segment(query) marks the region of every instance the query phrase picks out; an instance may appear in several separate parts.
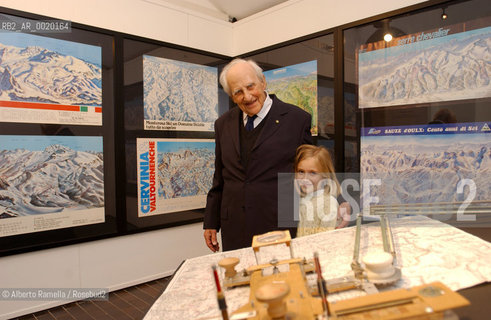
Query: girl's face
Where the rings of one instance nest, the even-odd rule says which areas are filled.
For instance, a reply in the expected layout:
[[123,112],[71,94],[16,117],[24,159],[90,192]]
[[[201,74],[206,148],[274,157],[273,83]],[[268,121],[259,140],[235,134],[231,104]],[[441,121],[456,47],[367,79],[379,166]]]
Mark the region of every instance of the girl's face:
[[298,185],[303,193],[309,193],[317,190],[319,186],[319,182],[324,179],[322,174],[322,170],[316,158],[312,157],[310,158],[306,158],[302,160],[298,163],[297,170],[295,176],[297,180]]

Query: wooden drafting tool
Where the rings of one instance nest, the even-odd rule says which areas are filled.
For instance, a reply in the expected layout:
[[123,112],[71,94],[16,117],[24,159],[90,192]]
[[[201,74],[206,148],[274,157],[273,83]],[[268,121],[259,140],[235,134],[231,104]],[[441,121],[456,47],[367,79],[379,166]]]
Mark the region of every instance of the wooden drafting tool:
[[407,289],[398,289],[365,296],[336,302],[330,304],[332,315],[331,319],[341,319],[345,320],[358,319],[432,319],[444,319],[447,310],[468,305],[468,301],[460,295],[439,282],[431,283]]
[[[261,320],[278,319],[293,319],[297,320],[308,319],[340,319],[344,320],[385,319],[444,319],[448,310],[470,304],[467,300],[441,283],[435,282],[407,289],[398,289],[378,293],[371,282],[367,281],[366,275],[368,271],[376,273],[360,263],[356,258],[359,251],[359,233],[357,229],[358,245],[355,245],[354,261],[360,266],[362,278],[347,277],[323,281],[318,255],[313,256],[317,274],[317,287],[310,287],[307,282],[306,275],[303,265],[304,259],[297,259],[292,256],[288,259],[277,261],[248,268],[246,273],[250,275],[250,287],[249,302],[232,313],[230,320],[249,319]],[[253,242],[253,249],[256,255],[261,247],[278,244],[286,244],[289,248],[291,239],[287,231],[281,235],[277,232],[254,237]],[[327,301],[327,294],[355,288],[364,289],[369,294],[365,296],[334,302]],[[237,275],[233,269],[239,260],[232,258],[220,265],[226,269],[226,276],[233,278]],[[276,268],[280,263],[289,266],[288,271],[278,271],[266,275],[263,271],[267,268]],[[386,235],[391,236],[386,224],[383,228]],[[390,248],[389,238],[386,238],[389,252]],[[293,254],[290,246],[290,254]]]
[[[315,269],[313,260],[304,258],[293,258],[293,252],[291,246],[291,238],[289,232],[279,231],[275,231],[254,237],[252,246],[255,256],[257,264],[239,272],[235,271],[235,266],[240,262],[238,258],[232,257],[225,258],[217,262],[219,266],[225,269],[225,277],[222,285],[227,288],[231,288],[236,286],[249,285],[252,273],[255,271],[286,264],[296,263],[300,265],[304,273],[313,272]],[[284,244],[289,248],[291,259],[281,260],[274,260],[264,264],[259,264],[258,253],[260,248],[273,245],[279,245]]]

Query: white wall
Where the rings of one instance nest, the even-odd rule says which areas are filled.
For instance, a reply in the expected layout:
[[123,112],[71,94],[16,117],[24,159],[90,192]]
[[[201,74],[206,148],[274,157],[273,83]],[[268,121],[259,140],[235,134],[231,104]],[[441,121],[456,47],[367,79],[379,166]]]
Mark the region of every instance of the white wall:
[[[185,259],[210,253],[209,249],[205,246],[202,234],[202,223],[189,225],[97,241],[5,257],[0,258],[0,292],[5,288],[107,288],[112,291],[171,275],[179,265]],[[71,301],[20,301],[0,300],[0,319],[6,319],[34,312],[70,302]]]
[[98,27],[181,45],[230,56],[235,56],[278,43],[351,22],[426,1],[424,0],[379,0],[371,1],[349,0],[291,0],[232,24],[214,17],[173,4],[164,0],[43,0],[0,0],[1,6]]
[[[346,23],[420,2],[416,0],[384,0],[370,1],[348,0],[293,0],[232,24],[194,12],[189,12],[177,7],[157,5],[155,1],[133,0],[0,0],[0,6],[19,10],[140,36],[231,56],[237,55]],[[172,274],[181,261],[187,258],[209,253],[203,242],[201,223],[98,241],[0,258],[0,288],[51,287],[102,287],[114,290]],[[38,301],[0,301],[0,319],[6,319],[59,305],[67,301],[42,302]]]
[[416,0],[376,0],[372,1],[352,0],[292,0],[257,14],[234,23],[233,36],[233,54],[237,55],[266,47],[275,44],[355,21],[426,1]]
[[165,2],[148,0],[26,0],[0,0],[0,6],[47,16],[111,30],[140,36],[217,53],[227,55],[232,55],[232,25],[227,22],[195,12],[186,12],[185,9],[171,4],[164,6]]

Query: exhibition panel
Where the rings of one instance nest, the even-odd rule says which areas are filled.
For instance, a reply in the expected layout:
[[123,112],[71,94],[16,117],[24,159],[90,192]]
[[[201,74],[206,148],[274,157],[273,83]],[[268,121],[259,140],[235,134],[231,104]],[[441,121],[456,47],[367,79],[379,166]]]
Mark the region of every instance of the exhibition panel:
[[68,244],[117,234],[116,221],[116,210],[114,156],[114,58],[112,50],[115,38],[110,34],[72,24],[67,21],[43,19],[2,10],[0,17],[4,26],[10,26],[10,30],[0,31],[1,61],[0,134],[0,248],[2,255]]
[[188,50],[142,39],[126,36],[123,42],[124,82],[124,137],[126,177],[125,199],[126,211],[126,228],[129,232],[152,228],[170,227],[186,223],[201,221],[207,193],[210,188],[214,169],[214,121],[230,107],[228,97],[218,85],[218,76],[220,68],[226,63],[226,58],[216,55]]
[[[491,93],[489,48],[491,43],[491,18],[487,1],[448,2],[423,9],[389,16],[344,30],[345,98],[349,89],[355,86],[356,103],[361,130],[359,139],[360,179],[379,179],[381,185],[372,190],[371,196],[379,198],[378,209],[402,213],[430,214],[457,225],[491,226],[489,216],[491,189],[489,183],[491,139],[489,124],[491,120]],[[456,219],[440,215],[445,214],[457,214]],[[363,213],[369,213],[366,205]]]

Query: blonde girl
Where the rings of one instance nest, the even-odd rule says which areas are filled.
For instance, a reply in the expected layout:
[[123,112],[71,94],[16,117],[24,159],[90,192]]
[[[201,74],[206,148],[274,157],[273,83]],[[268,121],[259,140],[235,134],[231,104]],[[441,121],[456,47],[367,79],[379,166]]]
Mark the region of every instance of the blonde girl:
[[336,177],[333,164],[328,150],[321,146],[307,145],[301,145],[297,150],[295,160],[295,180],[297,189],[300,195],[299,212],[299,223],[297,232],[297,236],[302,236],[330,230],[346,226],[349,222],[349,204],[343,201],[341,207],[337,200],[340,195],[340,185]]

